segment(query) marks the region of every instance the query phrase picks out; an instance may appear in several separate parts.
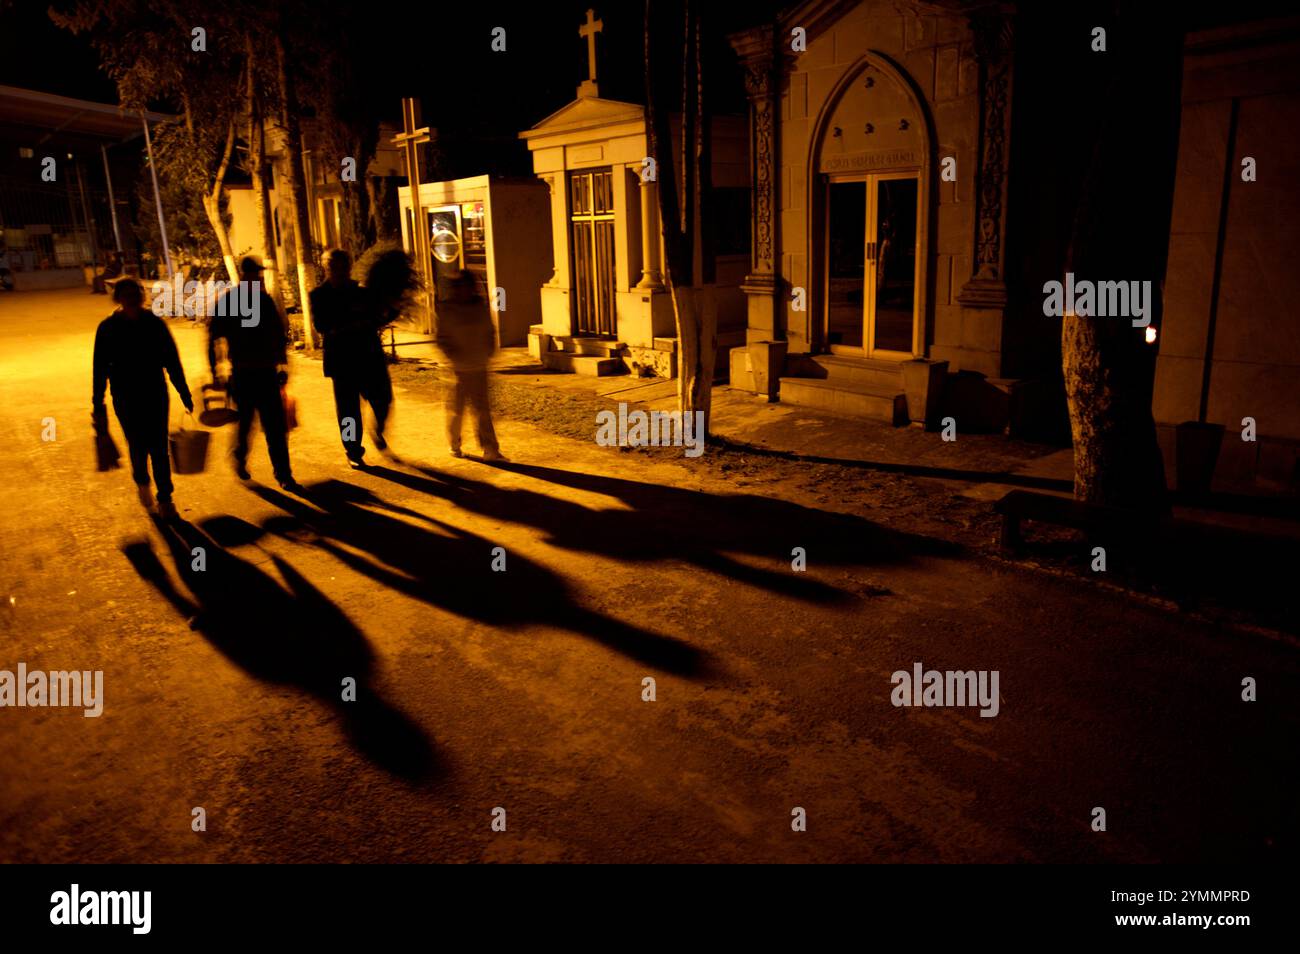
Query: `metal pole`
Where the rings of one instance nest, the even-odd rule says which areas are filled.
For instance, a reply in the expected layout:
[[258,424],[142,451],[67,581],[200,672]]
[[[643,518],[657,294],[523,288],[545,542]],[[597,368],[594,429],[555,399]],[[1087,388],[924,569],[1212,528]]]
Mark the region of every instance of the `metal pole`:
[[92,262],[94,267],[98,267],[99,261],[98,254],[97,231],[87,198],[79,162],[74,159],[73,163],[76,173],[84,219],[86,223],[89,236],[92,255]]
[[108,197],[115,242],[116,250],[120,257],[122,253],[122,246],[119,225],[116,211],[115,200],[110,169],[105,146],[101,145],[101,149],[108,192]]
[[143,112],[141,112],[141,118],[146,140],[146,144],[158,217],[163,248],[167,271],[167,281],[171,280],[174,274],[174,270],[169,248],[156,170],[152,150],[149,128]]
[[[71,232],[77,258],[77,267],[81,267],[85,263],[82,255],[83,245],[81,234],[81,224],[78,218],[73,190],[72,175],[66,176],[69,211],[71,222]],[[68,164],[72,163],[72,153],[66,153]]]

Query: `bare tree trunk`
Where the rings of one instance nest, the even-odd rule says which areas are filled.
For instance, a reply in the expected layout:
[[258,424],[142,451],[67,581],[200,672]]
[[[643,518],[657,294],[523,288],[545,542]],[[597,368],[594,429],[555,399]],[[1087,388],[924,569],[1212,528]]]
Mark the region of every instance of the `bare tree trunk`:
[[358,139],[351,144],[350,153],[356,160],[357,182],[344,182],[341,194],[341,229],[340,244],[356,259],[376,242],[375,232],[371,209],[372,194],[370,184],[370,177],[366,175],[375,151],[373,145]]
[[[682,47],[675,53],[682,56],[682,145],[679,192],[677,164],[673,158],[669,115],[660,102],[660,79],[653,63],[674,62],[674,56],[659,56],[655,39],[656,7],[654,0],[647,0],[645,26],[647,130],[651,154],[655,160],[663,236],[665,245],[665,283],[673,303],[678,339],[678,387],[679,409],[683,415],[703,413],[703,436],[708,434],[711,411],[712,384],[716,352],[717,307],[712,287],[699,287],[695,282],[696,231],[701,221],[701,191],[709,186],[709,170],[702,165],[708,161],[708,119],[704,114],[701,75],[699,14],[692,0],[685,0],[681,7]],[[707,266],[703,271],[711,279]]]
[[717,314],[714,290],[710,287],[676,286],[669,275],[667,283],[673,299],[678,335],[678,387],[679,409],[684,414],[702,413],[706,436],[711,418],[711,402],[716,350],[716,336]]
[[274,228],[269,197],[265,137],[264,113],[261,95],[257,89],[254,51],[251,37],[246,37],[248,69],[247,100],[249,167],[255,212],[258,224],[259,252],[263,262],[268,292],[280,307],[284,309],[280,271],[274,237]]
[[[1179,132],[1182,35],[1164,11],[1155,14],[1132,6],[1120,20],[1127,26],[1124,46],[1106,54],[1117,58],[1111,91],[1105,97],[1104,126],[1095,143],[1078,210],[1066,269],[1080,281],[1150,281],[1150,323],[1160,325]],[[1157,347],[1146,342],[1144,327],[1135,327],[1129,317],[1072,316],[1068,304],[1062,328],[1063,371],[1075,452],[1075,496],[1093,503],[1161,510],[1168,509],[1163,461],[1157,443],[1152,408]],[[1135,173],[1134,156],[1141,157],[1141,174]]]
[[204,210],[215,234],[221,250],[224,264],[232,282],[236,281],[237,270],[234,256],[228,233],[221,215],[220,200],[221,196],[218,185],[218,190],[215,195],[211,193],[205,193],[202,198]]
[[368,211],[369,219],[368,232],[372,244],[396,238],[398,234],[385,212],[387,199],[391,191],[388,178],[366,177],[366,189],[368,196]]
[[294,214],[293,226],[297,264],[299,299],[303,321],[304,348],[314,351],[314,332],[309,295],[315,261],[310,223],[310,214],[307,205],[305,165],[303,161],[301,130],[292,74],[287,68],[283,37],[276,33],[277,66],[281,98],[282,120],[286,136],[287,152],[287,190],[290,196]]
[[354,262],[368,246],[366,239],[366,227],[368,216],[366,206],[368,196],[364,186],[365,172],[362,163],[369,163],[360,153],[359,144],[353,143],[350,154],[357,160],[356,172],[360,181],[352,182],[342,182],[340,197],[340,226],[339,245],[351,254]]
[[[238,282],[237,271],[228,231],[221,213],[221,200],[225,178],[234,149],[235,133],[235,117],[232,115],[229,121],[222,155],[216,172],[211,181],[205,188],[202,198],[204,211],[220,247],[227,272],[232,282]],[[190,135],[190,141],[195,143],[195,129],[188,99],[184,104],[186,128]]]

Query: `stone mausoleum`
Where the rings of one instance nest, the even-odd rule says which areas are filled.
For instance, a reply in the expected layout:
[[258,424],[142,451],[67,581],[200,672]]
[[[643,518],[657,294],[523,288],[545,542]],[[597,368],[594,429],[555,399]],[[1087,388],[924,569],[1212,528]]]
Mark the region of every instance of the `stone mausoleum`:
[[[729,38],[744,67],[750,110],[751,248],[742,287],[747,299],[745,341],[729,352],[730,383],[782,401],[902,423],[929,423],[951,414],[962,431],[989,430],[1068,441],[1060,350],[1060,320],[1043,317],[1043,283],[1060,277],[1088,156],[1070,133],[1106,121],[1106,70],[1092,20],[1045,5],[944,0],[808,0]],[[1300,490],[1300,324],[1286,316],[1300,295],[1300,272],[1285,262],[1300,240],[1295,168],[1300,147],[1300,17],[1252,22],[1245,13],[1221,8],[1213,22],[1194,23],[1185,44],[1182,117],[1163,318],[1151,346],[1159,348],[1153,411],[1172,480],[1178,423],[1220,423],[1226,432],[1218,480]],[[1256,420],[1258,440],[1238,440],[1246,416]],[[1255,158],[1253,179],[1244,179],[1245,159]],[[1143,174],[1143,156],[1133,156],[1134,175]]]
[[[579,86],[575,100],[520,134],[531,153],[535,173],[549,188],[553,274],[540,286],[541,322],[530,334],[530,346],[541,362],[554,369],[599,375],[628,372],[645,376],[676,377],[677,343],[674,311],[661,274],[663,255],[656,176],[645,174],[649,146],[643,105],[601,98],[595,75],[594,43],[603,25],[590,14],[579,32],[588,42],[589,78]],[[745,341],[746,299],[740,287],[747,271],[749,180],[745,118],[718,115],[712,122],[712,195],[721,227],[715,243],[719,349],[725,349]],[[673,122],[674,154],[680,151],[680,122]]]

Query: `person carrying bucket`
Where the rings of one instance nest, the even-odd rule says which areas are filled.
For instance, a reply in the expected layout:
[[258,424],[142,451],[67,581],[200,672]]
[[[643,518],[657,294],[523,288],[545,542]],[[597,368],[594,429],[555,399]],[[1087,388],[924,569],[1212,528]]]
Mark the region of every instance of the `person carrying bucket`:
[[238,426],[234,457],[236,474],[242,481],[251,479],[247,464],[250,432],[255,418],[260,419],[275,477],[282,488],[294,492],[301,490],[292,473],[287,440],[288,423],[281,389],[286,382],[288,326],[279,308],[262,285],[261,278],[264,268],[258,259],[247,255],[240,262],[240,283],[228,290],[217,300],[209,327],[208,359],[213,381],[217,381],[217,341],[224,338],[231,367],[229,390],[238,411]]
[[111,388],[113,406],[127,443],[132,472],[141,504],[152,513],[156,507],[150,487],[150,463],[157,492],[157,513],[165,519],[175,519],[177,512],[172,499],[173,489],[168,451],[169,397],[163,375],[165,371],[187,411],[193,412],[193,403],[174,339],[163,320],[143,307],[143,289],[135,279],[124,278],[115,283],[113,297],[118,309],[98,325],[94,343],[92,412],[97,429],[102,433],[106,428],[105,389]]

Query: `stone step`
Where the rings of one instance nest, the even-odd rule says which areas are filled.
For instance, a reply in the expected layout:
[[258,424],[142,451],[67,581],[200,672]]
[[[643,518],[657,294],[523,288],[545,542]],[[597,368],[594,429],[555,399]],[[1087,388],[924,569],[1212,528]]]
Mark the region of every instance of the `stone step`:
[[779,401],[783,403],[817,408],[850,416],[880,420],[899,426],[909,423],[905,395],[897,389],[816,378],[782,376],[780,380]]
[[616,357],[603,357],[596,355],[582,355],[568,352],[552,351],[543,354],[542,362],[548,369],[591,376],[607,376],[625,373],[626,368],[622,360]]
[[793,369],[798,376],[822,378],[833,382],[898,390],[902,393],[904,386],[900,362],[877,359],[828,354],[806,356],[801,367]]
[[603,338],[564,336],[556,336],[551,339],[553,349],[558,352],[587,356],[610,357],[621,353],[624,347],[624,342]]

